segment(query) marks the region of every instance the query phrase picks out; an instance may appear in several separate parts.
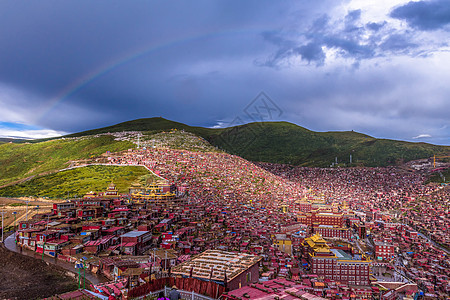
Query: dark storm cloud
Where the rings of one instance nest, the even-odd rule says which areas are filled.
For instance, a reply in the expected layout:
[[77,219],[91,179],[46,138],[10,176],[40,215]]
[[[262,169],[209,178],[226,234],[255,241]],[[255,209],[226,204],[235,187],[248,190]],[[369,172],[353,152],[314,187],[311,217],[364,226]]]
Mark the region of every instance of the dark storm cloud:
[[[101,127],[132,119],[159,116],[198,126],[227,125],[237,117],[245,120],[245,108],[262,91],[266,92],[283,112],[283,119],[317,130],[354,130],[385,137],[443,136],[448,132],[445,101],[449,91],[442,79],[448,75],[443,63],[431,61],[438,42],[448,40],[448,36],[438,35],[421,36],[417,30],[397,27],[389,17],[373,19],[367,17],[367,8],[345,8],[350,0],[302,1],[205,1],[185,2],[157,1],[82,1],[66,2],[41,0],[33,2],[0,1],[0,122],[28,124],[43,128],[71,132]],[[389,135],[382,124],[389,124]]]
[[390,16],[398,19],[405,20],[410,26],[418,29],[427,31],[431,30],[442,29],[449,30],[450,18],[450,4],[448,0],[434,0],[430,1],[420,1],[414,2],[412,1],[396,8],[391,12]]
[[[328,14],[323,14],[313,20],[306,30],[293,33],[280,31],[262,35],[267,42],[278,46],[277,50],[257,65],[278,68],[290,65],[289,61],[298,57],[309,63],[313,63],[318,67],[326,65],[326,58],[324,48],[333,49],[338,57],[354,60],[356,66],[362,60],[399,55],[408,55],[413,57],[436,51],[440,46],[437,40],[430,44],[426,41],[417,37],[417,32],[396,28],[387,21],[362,23],[362,10],[349,10],[343,18],[333,19]],[[397,18],[406,18],[411,22],[421,24],[421,28],[432,28],[429,26],[438,26],[442,28],[448,23],[447,19],[450,18],[450,5],[445,6],[443,2],[435,1],[428,3],[409,3],[392,11],[391,16]],[[416,15],[420,10],[419,8],[423,8],[425,13]],[[441,11],[433,14],[429,13],[433,9]],[[427,50],[420,49],[423,45]]]
[[280,66],[282,61],[295,56],[299,56],[308,63],[313,62],[318,66],[323,66],[325,59],[325,54],[322,47],[336,49],[340,56],[358,59],[373,57],[376,54],[371,44],[362,44],[361,37],[365,32],[365,28],[357,24],[360,18],[361,13],[360,9],[348,12],[343,21],[344,27],[338,30],[333,29],[337,24],[332,24],[328,15],[323,15],[315,19],[309,30],[299,35],[306,41],[299,45],[295,45],[293,41],[283,37],[282,33],[278,33],[278,36],[274,37],[275,33],[270,36],[270,39],[266,36],[262,36],[268,41],[280,47],[263,65],[266,66]]
[[[268,12],[273,11],[272,6],[259,6],[254,0],[241,4],[238,10],[226,1],[199,1],[194,4],[157,1],[152,2],[138,1],[132,3],[116,1],[78,2],[52,2],[42,1],[26,3],[2,2],[0,9],[0,83],[8,88],[25,91],[36,96],[33,102],[35,109],[50,110],[48,115],[38,121],[47,126],[61,126],[63,121],[54,124],[59,117],[53,116],[56,111],[74,106],[111,115],[119,108],[121,120],[133,118],[136,110],[148,114],[165,114],[169,111],[177,111],[177,105],[167,110],[168,92],[163,88],[169,88],[169,84],[158,82],[176,72],[192,72],[191,66],[213,60],[232,59],[255,52],[256,45],[247,39],[254,34],[250,25],[261,18],[267,21]],[[96,122],[95,119],[88,119],[86,124],[79,122],[78,127],[64,126],[65,131],[79,130]],[[273,5],[281,15],[285,5]],[[258,33],[266,26],[261,21]],[[250,47],[242,47],[247,41]],[[152,109],[145,112],[144,107]],[[270,13],[277,20],[276,14]],[[182,98],[179,92],[177,99]]]

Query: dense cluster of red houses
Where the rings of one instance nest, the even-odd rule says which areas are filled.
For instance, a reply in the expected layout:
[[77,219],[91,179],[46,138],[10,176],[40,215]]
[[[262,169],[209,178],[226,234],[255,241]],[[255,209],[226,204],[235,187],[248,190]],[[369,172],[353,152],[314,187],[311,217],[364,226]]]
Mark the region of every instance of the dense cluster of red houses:
[[[427,227],[404,221],[410,210],[401,210],[421,195],[438,199],[444,208],[449,198],[432,194],[437,188],[423,185],[423,177],[409,173],[401,174],[393,168],[329,170],[262,164],[269,172],[238,157],[222,153],[209,153],[166,149],[144,150],[132,150],[121,155],[112,156],[107,160],[113,164],[140,164],[167,178],[171,185],[182,189],[182,200],[170,198],[166,203],[143,199],[134,202],[131,195],[119,195],[112,184],[103,194],[90,194],[83,198],[55,204],[51,214],[40,215],[27,222],[21,222],[15,237],[19,245],[37,252],[75,263],[81,260],[92,273],[100,273],[113,280],[122,282],[119,293],[140,296],[154,288],[156,280],[173,277],[185,286],[190,282],[196,286],[207,286],[199,282],[212,282],[206,289],[224,292],[221,299],[322,299],[369,299],[373,297],[387,300],[400,295],[407,298],[423,291],[425,295],[440,297],[449,293],[448,254],[421,235],[419,229],[438,228],[439,219]],[[109,289],[98,287],[97,291],[107,295]]]

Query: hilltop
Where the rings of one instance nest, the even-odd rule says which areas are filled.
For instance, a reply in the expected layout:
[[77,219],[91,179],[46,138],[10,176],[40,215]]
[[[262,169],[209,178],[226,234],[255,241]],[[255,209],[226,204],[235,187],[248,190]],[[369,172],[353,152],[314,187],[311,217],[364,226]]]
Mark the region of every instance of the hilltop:
[[[115,125],[73,134],[67,137],[72,137],[122,131],[141,131],[148,134],[153,134],[174,129],[186,131],[201,137],[212,145],[229,153],[238,155],[250,161],[256,161],[278,163],[287,163],[297,165],[327,167],[337,159],[340,166],[382,166],[393,165],[422,158],[428,158],[434,155],[449,154],[450,146],[440,146],[424,143],[416,143],[384,139],[379,139],[353,131],[339,132],[315,132],[288,122],[258,122],[227,128],[220,128],[216,129],[192,126],[158,117],[156,118],[141,119],[120,123]],[[350,155],[352,155],[352,164],[350,164]]]

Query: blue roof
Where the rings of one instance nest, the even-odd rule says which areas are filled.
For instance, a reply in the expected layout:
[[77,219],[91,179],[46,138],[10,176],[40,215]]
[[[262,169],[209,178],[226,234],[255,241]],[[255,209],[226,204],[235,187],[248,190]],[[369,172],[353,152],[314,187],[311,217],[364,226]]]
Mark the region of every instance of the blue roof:
[[150,231],[131,231],[121,235],[120,237],[138,237],[145,234],[149,232]]

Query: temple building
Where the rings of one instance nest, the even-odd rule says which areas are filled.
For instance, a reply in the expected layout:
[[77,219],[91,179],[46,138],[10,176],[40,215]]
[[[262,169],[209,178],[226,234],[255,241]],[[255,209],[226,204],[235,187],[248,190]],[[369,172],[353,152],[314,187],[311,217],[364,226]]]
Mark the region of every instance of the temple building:
[[130,192],[131,198],[133,203],[151,203],[163,207],[170,207],[184,201],[182,198],[178,198],[176,192],[176,187],[173,185],[169,185],[167,181],[160,180],[158,181],[151,182],[143,185],[139,183],[133,183],[130,188]]
[[116,186],[112,181],[107,188],[103,195],[105,197],[118,197],[119,195],[118,190]]
[[91,191],[85,194],[83,198],[98,198],[102,197],[111,198],[116,198],[120,197],[119,192],[116,186],[112,181],[107,188],[105,192],[101,193],[102,192],[99,193]]
[[341,239],[348,240],[351,238],[351,231],[347,228],[329,225],[319,225],[313,227],[313,232],[319,234],[323,237],[328,238],[337,238]]
[[354,255],[345,251],[336,249],[331,249],[321,235],[317,234],[307,238],[306,238],[303,244],[304,253],[307,257],[310,267],[312,273],[316,274],[320,277],[337,281],[344,282],[351,285],[369,285],[370,283],[369,279],[370,273],[371,260],[363,255]]
[[297,216],[297,220],[301,223],[310,226],[328,225],[341,227],[344,225],[344,221],[343,214],[341,213],[331,211],[329,212],[325,212],[324,213],[325,209],[317,209],[308,213],[300,212]]

